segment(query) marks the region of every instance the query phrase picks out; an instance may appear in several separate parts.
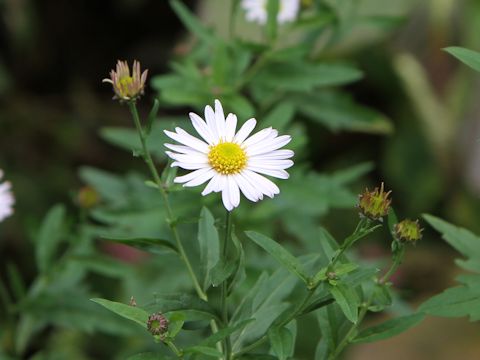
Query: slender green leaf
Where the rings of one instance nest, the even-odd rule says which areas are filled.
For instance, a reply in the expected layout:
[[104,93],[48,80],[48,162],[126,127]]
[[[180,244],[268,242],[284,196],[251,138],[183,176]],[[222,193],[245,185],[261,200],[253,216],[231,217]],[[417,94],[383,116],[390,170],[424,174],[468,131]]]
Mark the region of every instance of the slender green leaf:
[[208,209],[204,207],[201,211],[198,226],[198,238],[200,254],[200,262],[204,268],[204,290],[208,288],[212,283],[211,274],[212,270],[219,260],[219,253],[220,249],[218,232],[215,226],[215,219]]
[[179,333],[182,328],[185,321],[186,315],[182,312],[174,312],[169,314],[168,318],[169,322],[168,331],[168,336],[172,338],[176,338],[174,337]]
[[196,296],[190,294],[182,293],[184,294],[155,295],[154,302],[144,307],[151,312],[158,312],[167,313],[173,311],[177,311],[182,310],[199,312],[218,319],[218,315],[216,311],[211,307],[209,303],[200,299]]
[[59,244],[62,238],[63,225],[65,218],[65,209],[63,205],[57,205],[51,208],[45,217],[40,228],[39,233],[36,239],[36,258],[38,267],[41,272],[46,271],[52,263]]
[[413,314],[388,320],[378,325],[373,326],[363,330],[354,338],[353,343],[365,343],[374,342],[387,339],[395,336],[419,324],[425,318],[425,314],[419,313]]
[[94,298],[90,300],[103,306],[109,310],[125,318],[133,321],[145,328],[147,328],[147,322],[149,315],[146,311],[138,307],[116,302],[111,301],[104,299],[98,298]]
[[473,69],[480,72],[480,52],[478,52],[461,47],[448,47],[443,49]]
[[219,285],[225,281],[232,275],[235,270],[235,263],[233,263],[229,261],[225,261],[224,259],[220,259],[216,265],[212,268],[210,277],[211,281],[211,284],[215,287],[219,286]]
[[202,346],[194,346],[184,349],[185,354],[186,353],[194,353],[206,355],[208,356],[218,358],[216,359],[222,358],[223,354],[216,349],[214,348]]
[[353,288],[346,286],[342,284],[338,284],[330,288],[331,293],[337,303],[338,304],[349,321],[356,323],[358,319],[358,309],[360,302],[358,296]]
[[229,336],[235,332],[242,329],[247,325],[253,321],[255,320],[253,319],[248,319],[243,321],[242,321],[234,325],[221,329],[217,332],[207,338],[200,343],[201,346],[213,346],[220,341]]
[[106,236],[103,239],[117,243],[130,246],[144,251],[156,254],[163,254],[165,249],[172,250],[175,252],[179,252],[175,244],[168,240],[152,238],[126,238]]
[[167,356],[166,356],[162,354],[152,353],[153,352],[149,352],[147,353],[143,353],[137,354],[133,356],[127,358],[127,360],[170,360],[174,358]]
[[251,231],[245,232],[247,236],[271,255],[278,261],[284,265],[288,270],[297,276],[303,281],[307,284],[308,282],[308,276],[303,268],[302,264],[289,252],[279,244],[275,241],[261,234]]
[[273,352],[278,356],[279,360],[285,360],[293,354],[294,348],[293,334],[287,328],[283,327],[279,328],[278,327],[274,327],[269,330],[268,335]]
[[158,99],[156,97],[154,100],[154,103],[150,112],[147,118],[147,123],[145,129],[146,134],[148,135],[151,133],[152,125],[158,113],[160,103]]
[[170,0],[171,6],[184,25],[190,30],[190,33],[194,34],[204,41],[211,43],[219,41],[213,34],[212,32],[205,28],[203,24],[199,20],[181,1],[177,0]]

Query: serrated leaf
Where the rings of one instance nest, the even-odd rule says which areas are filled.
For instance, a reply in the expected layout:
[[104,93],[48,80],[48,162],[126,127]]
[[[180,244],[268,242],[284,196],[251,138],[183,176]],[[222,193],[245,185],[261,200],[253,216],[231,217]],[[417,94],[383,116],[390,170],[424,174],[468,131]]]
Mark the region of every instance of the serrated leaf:
[[90,300],[121,316],[125,318],[133,321],[145,328],[147,328],[147,322],[149,315],[146,311],[138,307],[128,305],[99,298],[94,298]]
[[[423,217],[432,227],[442,234],[442,238],[454,248],[466,257],[470,259],[480,259],[480,238],[468,230],[452,225],[445,221],[430,215],[425,214]],[[463,262],[463,267],[467,270],[476,270],[470,267],[468,262]]]
[[448,47],[443,49],[473,69],[480,72],[480,52],[478,52],[461,47]]
[[307,284],[308,282],[308,276],[299,260],[295,257],[277,242],[261,234],[251,231],[245,232],[247,236],[271,255],[291,272],[297,276],[303,281]]
[[317,87],[323,87],[341,85],[353,82],[359,80],[362,76],[362,72],[352,66],[341,64],[337,64],[311,63],[303,61],[296,61],[292,62],[272,62],[259,71],[252,83],[265,87],[289,91],[310,91]]
[[373,326],[363,330],[353,339],[352,343],[365,343],[374,342],[387,339],[395,336],[419,324],[425,318],[425,314],[419,313],[413,314],[388,320],[378,325]]
[[40,272],[45,272],[50,266],[52,262],[58,246],[63,236],[62,229],[65,218],[65,207],[62,205],[57,205],[51,208],[43,220],[37,237],[35,240],[36,260]]
[[373,109],[364,106],[357,103],[348,95],[343,93],[332,91],[323,91],[294,98],[298,111],[308,118],[321,124],[333,131],[338,131],[343,130],[373,133],[387,134],[393,132],[393,124],[387,117]]
[[353,288],[344,285],[340,283],[335,286],[330,286],[330,291],[336,302],[339,305],[347,319],[353,323],[357,323],[358,317],[358,308],[360,304],[360,301],[357,294]]
[[449,317],[458,317],[469,316],[472,322],[480,319],[480,289],[476,288],[471,288],[467,286],[459,286],[457,287],[450,288],[426,301],[418,308],[418,312],[422,312],[436,316]]

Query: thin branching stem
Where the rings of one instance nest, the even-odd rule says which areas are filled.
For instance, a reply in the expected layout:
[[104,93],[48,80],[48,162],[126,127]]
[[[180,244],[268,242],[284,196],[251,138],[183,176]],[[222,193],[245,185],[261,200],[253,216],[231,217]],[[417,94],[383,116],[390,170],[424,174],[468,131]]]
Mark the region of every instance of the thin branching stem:
[[199,283],[192,266],[187,256],[183,246],[177,229],[176,224],[170,204],[167,192],[166,192],[147,146],[147,138],[140,121],[135,102],[133,101],[128,103],[140,140],[142,148],[142,156],[149,169],[158,189],[162,196],[167,214],[169,225],[176,243],[180,257],[186,266],[195,288],[198,295],[201,299],[206,301],[208,299],[206,294],[202,289]]

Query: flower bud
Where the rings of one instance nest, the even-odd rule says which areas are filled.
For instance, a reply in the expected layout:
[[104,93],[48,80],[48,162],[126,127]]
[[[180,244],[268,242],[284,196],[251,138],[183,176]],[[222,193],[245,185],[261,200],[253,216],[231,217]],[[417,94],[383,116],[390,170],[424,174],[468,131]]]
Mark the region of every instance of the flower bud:
[[81,208],[88,209],[89,209],[95,206],[99,201],[99,194],[92,187],[88,186],[83,186],[79,191],[77,196],[77,200],[78,204]]
[[110,78],[103,79],[103,82],[107,82],[112,84],[115,94],[114,99],[118,99],[121,101],[135,101],[143,94],[148,71],[146,69],[142,74],[140,68],[140,63],[135,60],[132,69],[132,74],[130,74],[130,70],[127,62],[118,60],[115,70],[110,70]]
[[423,229],[421,229],[418,220],[413,221],[409,219],[405,219],[394,226],[394,230],[395,236],[400,242],[416,242],[422,238],[422,233]]
[[151,315],[150,315],[147,321],[147,328],[150,333],[155,336],[159,336],[161,337],[165,335],[168,330],[168,320],[163,314],[159,313],[155,313]]
[[374,191],[369,191],[368,188],[359,196],[359,201],[358,206],[360,210],[360,214],[372,220],[376,220],[380,219],[388,214],[390,208],[391,200],[389,197],[392,191],[385,192],[383,181],[379,190],[378,186]]

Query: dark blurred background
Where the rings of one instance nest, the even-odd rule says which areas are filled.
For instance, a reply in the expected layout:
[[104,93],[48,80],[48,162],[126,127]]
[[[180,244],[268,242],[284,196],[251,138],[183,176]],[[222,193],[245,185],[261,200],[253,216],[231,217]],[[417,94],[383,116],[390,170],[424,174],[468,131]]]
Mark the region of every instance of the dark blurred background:
[[[166,1],[131,0],[105,1],[64,1],[0,0],[0,166],[13,184],[16,200],[16,214],[1,225],[0,252],[0,272],[6,258],[15,259],[27,279],[34,275],[34,266],[30,260],[29,231],[36,227],[47,209],[56,202],[64,202],[75,211],[75,197],[82,184],[77,175],[77,167],[88,165],[114,171],[136,168],[143,171],[142,164],[128,154],[103,142],[97,134],[100,127],[111,125],[131,126],[128,110],[111,100],[111,87],[101,83],[118,59],[137,60],[153,74],[166,73],[169,61],[187,37],[184,29]],[[431,213],[480,233],[480,163],[478,155],[480,130],[478,98],[479,77],[440,49],[447,46],[460,45],[478,50],[480,35],[480,2],[474,0],[388,1],[363,1],[373,7],[391,8],[398,21],[396,27],[378,25],[358,31],[332,51],[333,56],[353,61],[365,72],[365,79],[348,88],[356,100],[379,110],[392,120],[395,130],[391,135],[319,132],[317,141],[310,143],[310,160],[319,171],[332,171],[352,162],[374,161],[375,168],[357,189],[384,181],[393,191],[396,210],[404,217],[417,217],[422,213]],[[413,302],[450,286],[454,273],[453,252],[427,229],[427,240],[407,262],[404,279],[414,291]],[[205,21],[223,31],[225,14],[222,9],[223,0],[195,1],[184,1],[200,14]],[[479,328],[459,320],[435,320],[442,325],[435,324],[423,331],[425,342],[437,341],[432,329],[455,325],[468,336]],[[360,348],[351,358],[383,358],[380,354],[381,349]],[[324,219],[333,231],[345,232],[336,212]],[[160,114],[185,114],[187,109],[161,110]],[[392,346],[405,347],[401,337],[390,341]],[[367,256],[377,250],[366,247],[362,250]],[[151,100],[155,95],[147,90],[145,100]],[[141,111],[147,112],[149,101],[145,101]],[[402,352],[398,359],[409,358]],[[461,345],[453,341],[453,349]],[[404,342],[413,341],[407,335]]]

